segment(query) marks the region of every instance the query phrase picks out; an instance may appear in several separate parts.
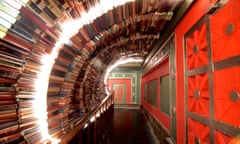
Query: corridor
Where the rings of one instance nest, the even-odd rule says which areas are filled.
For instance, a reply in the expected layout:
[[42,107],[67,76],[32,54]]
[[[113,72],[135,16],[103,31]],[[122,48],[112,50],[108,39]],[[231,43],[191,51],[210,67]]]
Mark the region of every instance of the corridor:
[[[167,143],[174,144],[240,144],[240,23],[239,0],[0,0],[0,144],[149,144]],[[115,105],[125,105],[120,108]]]
[[111,126],[103,143],[106,144],[155,144],[159,143],[151,128],[146,119],[146,118],[141,110],[137,109],[133,109],[115,108],[114,110],[113,121],[109,124],[111,124]]

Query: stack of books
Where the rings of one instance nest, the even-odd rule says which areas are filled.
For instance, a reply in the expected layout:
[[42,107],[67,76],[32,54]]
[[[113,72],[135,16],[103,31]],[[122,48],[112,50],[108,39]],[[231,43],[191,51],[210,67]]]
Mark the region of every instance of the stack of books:
[[20,76],[24,66],[25,62],[25,61],[20,58],[24,57],[25,51],[20,48],[13,45],[5,41],[1,40],[0,41],[1,46],[0,49],[0,82],[1,80],[0,87],[0,143],[4,143],[13,142],[19,143],[23,141],[23,139],[21,136],[21,131],[18,120],[19,116],[18,114],[18,110],[20,109],[18,104],[16,94],[17,96],[17,82]]
[[[80,122],[84,115],[96,107],[106,95],[105,90],[105,85],[103,81],[107,66],[122,56],[131,56],[135,54],[146,56],[154,41],[159,38],[159,33],[167,21],[170,20],[173,14],[171,11],[175,8],[178,2],[173,2],[153,0],[138,0],[133,2],[129,2],[123,5],[115,7],[88,23],[78,30],[75,36],[71,37],[68,43],[60,46],[59,53],[55,61],[50,74],[47,96],[48,125],[49,133],[52,137],[59,138],[68,133]],[[8,142],[17,143],[26,142],[30,143],[37,142],[41,143],[43,140],[35,114],[34,104],[36,96],[36,89],[35,82],[42,70],[43,63],[42,60],[45,55],[51,54],[56,43],[59,39],[63,29],[61,24],[75,19],[83,17],[83,13],[88,12],[92,7],[99,3],[99,0],[84,0],[80,2],[69,0],[29,0],[25,6],[23,0],[11,0],[17,5],[12,5],[9,1],[4,0],[0,2],[0,39],[0,130],[0,143]]]

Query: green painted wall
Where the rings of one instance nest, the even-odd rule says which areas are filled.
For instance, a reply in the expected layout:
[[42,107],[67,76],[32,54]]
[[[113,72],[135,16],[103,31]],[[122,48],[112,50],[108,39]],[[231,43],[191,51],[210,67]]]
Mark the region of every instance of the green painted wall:
[[140,73],[139,69],[135,68],[123,67],[118,67],[116,68],[110,73],[109,78],[120,79],[126,78],[130,78],[132,81],[131,85],[132,89],[132,96],[131,100],[132,98],[132,103],[136,103],[140,104],[141,100],[140,87]]

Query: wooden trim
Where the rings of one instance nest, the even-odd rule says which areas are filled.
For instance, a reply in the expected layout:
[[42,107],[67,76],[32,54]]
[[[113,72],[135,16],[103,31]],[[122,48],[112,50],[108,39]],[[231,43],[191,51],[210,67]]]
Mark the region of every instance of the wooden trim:
[[188,112],[188,117],[192,119],[205,125],[210,127],[211,126],[213,130],[213,132],[216,130],[220,132],[224,133],[232,137],[233,137],[237,136],[240,132],[240,128],[235,127],[227,124],[226,123],[214,120],[210,120],[207,118],[191,112]]
[[240,55],[236,56],[220,61],[219,61],[215,63],[214,64],[214,68],[215,70],[219,70],[227,68],[230,68],[235,66],[239,66],[240,64],[240,56],[238,56]]
[[149,61],[149,59],[150,61],[161,46],[162,46],[173,33],[172,33],[174,30],[176,26],[181,19],[186,13],[190,8],[194,2],[194,0],[186,0],[180,5],[179,6],[176,11],[172,18],[172,21],[171,21],[167,24],[166,25],[163,29],[163,34],[160,38],[159,40],[156,40],[154,45],[151,51],[148,56],[145,60],[140,69],[142,70],[143,69],[148,65]]
[[208,67],[206,66],[202,66],[204,67],[194,68],[196,69],[187,70],[187,76],[192,76],[202,74],[207,73],[208,69]]
[[117,108],[128,109],[140,109],[141,105],[139,104],[114,104],[114,108],[119,109]]
[[[113,94],[110,95],[105,97],[99,105],[92,111],[84,116],[80,121],[78,126],[77,126],[70,132],[62,138],[60,143],[63,144],[69,143],[74,137],[75,136],[77,135],[79,131],[83,128],[85,124],[89,122],[92,117],[96,115],[96,114],[102,107],[102,106],[106,105],[106,104],[110,99],[111,101],[112,102],[113,100]],[[112,104],[114,103],[110,103]]]

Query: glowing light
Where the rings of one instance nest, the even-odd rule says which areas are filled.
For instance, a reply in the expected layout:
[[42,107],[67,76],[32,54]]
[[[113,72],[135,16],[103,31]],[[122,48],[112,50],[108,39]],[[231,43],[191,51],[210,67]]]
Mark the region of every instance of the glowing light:
[[3,4],[4,3],[8,4],[18,10],[22,7],[22,4],[14,0],[4,0]]
[[51,56],[52,55],[46,55],[40,60],[45,63],[44,64],[41,68],[41,72],[39,74],[38,72],[38,77],[36,81],[35,82],[35,88],[37,92],[35,96],[34,107],[35,111],[34,113],[36,118],[38,118],[38,124],[40,127],[43,139],[47,139],[52,141],[52,143],[57,143],[60,141],[50,137],[50,136],[48,133],[47,113],[47,107],[46,92],[48,88],[48,83],[49,75],[51,70],[51,66],[54,62],[54,61]]
[[7,28],[8,30],[11,26],[11,23],[5,20],[0,17],[0,24]]
[[16,21],[16,17],[17,17],[19,13],[19,9],[24,5],[26,4],[23,2],[21,2],[13,0],[0,0],[0,23],[1,29],[3,29],[4,31],[1,30],[0,33],[0,37],[1,39],[5,37],[7,32],[10,27],[11,29],[12,23],[13,25]]
[[[63,23],[61,26],[63,31],[62,32],[60,37],[58,41],[55,45],[53,49],[51,54],[47,55],[45,55],[42,59],[43,66],[41,67],[41,71],[38,75],[36,82],[35,80],[36,92],[37,90],[35,104],[34,108],[36,109],[35,114],[35,115],[39,120],[39,124],[41,128],[42,132],[43,138],[50,140],[51,140],[52,143],[56,143],[60,142],[60,140],[52,138],[51,137],[48,132],[47,113],[47,94],[49,78],[52,68],[56,58],[57,58],[58,54],[61,49],[63,44],[65,43],[69,44],[69,39],[77,33],[78,33],[79,29],[83,27],[84,25],[89,23],[91,22],[99,16],[103,14],[114,7],[118,5],[132,1],[134,0],[123,0],[113,1],[109,4],[109,0],[101,0],[96,6],[90,9],[89,13],[82,13],[81,18],[76,19],[72,19]],[[84,128],[85,128],[89,125],[85,123]],[[105,107],[104,110],[105,112]]]
[[1,31],[0,32],[0,37],[1,39],[5,37],[6,35],[6,33]]
[[[131,62],[142,62],[143,60],[143,58],[126,58],[124,59],[120,59],[113,64],[107,68],[106,73],[104,78],[104,82],[106,86],[107,84],[107,80],[109,75],[111,71],[119,65],[121,64],[125,64]],[[110,94],[110,93],[107,87],[106,88],[105,90],[108,95]]]
[[49,140],[51,141],[51,144],[56,144],[60,143],[60,140],[56,139],[53,138],[49,136],[48,139]]
[[90,120],[90,122],[94,122],[95,120],[95,116],[93,116]]
[[15,23],[16,19],[10,15],[2,11],[0,11],[0,12],[1,17],[5,17],[3,18],[12,24]]
[[96,115],[97,118],[100,117],[100,113],[99,111]]
[[17,17],[18,13],[19,15],[19,10],[16,9],[12,7],[8,4],[4,2],[3,2],[1,3],[0,4],[1,10],[13,16],[13,17]]
[[83,129],[87,128],[88,126],[87,122],[86,124],[85,124]]

